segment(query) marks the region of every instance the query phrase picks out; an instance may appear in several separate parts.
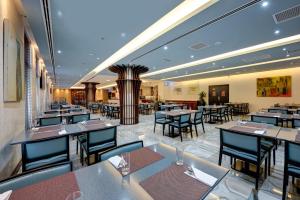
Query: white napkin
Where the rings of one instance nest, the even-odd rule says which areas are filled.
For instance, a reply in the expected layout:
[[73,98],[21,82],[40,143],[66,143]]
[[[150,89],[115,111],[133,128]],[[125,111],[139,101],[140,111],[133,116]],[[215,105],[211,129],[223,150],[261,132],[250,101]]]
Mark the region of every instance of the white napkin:
[[111,123],[107,123],[106,126],[112,126],[112,124]]
[[119,165],[122,159],[120,156],[114,156],[108,159],[116,168],[119,168]]
[[240,120],[239,119],[238,124],[247,124],[247,122],[246,121],[242,121]]
[[38,131],[40,129],[37,127],[33,127],[32,130],[34,131]]
[[84,124],[88,124],[87,123],[86,121],[82,121],[78,123]]
[[256,134],[260,134],[261,135],[266,133],[266,131],[264,130],[257,130],[253,132]]
[[12,192],[12,190],[10,190],[5,192],[1,194],[0,195],[0,200],[9,200],[10,196]]
[[67,133],[67,131],[66,130],[62,130],[61,131],[60,130],[58,134],[60,135],[63,135]]
[[280,117],[280,115],[274,115],[274,117]]
[[212,187],[215,183],[217,180],[218,179],[208,174],[201,171],[194,167],[192,167],[194,174],[194,176],[193,176],[187,172],[183,172],[186,174],[189,176],[190,176]]

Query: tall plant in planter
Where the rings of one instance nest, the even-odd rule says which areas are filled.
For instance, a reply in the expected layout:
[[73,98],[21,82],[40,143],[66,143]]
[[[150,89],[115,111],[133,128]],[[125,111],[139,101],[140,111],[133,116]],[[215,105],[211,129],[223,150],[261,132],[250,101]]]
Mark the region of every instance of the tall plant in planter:
[[207,94],[205,93],[207,92],[201,91],[199,94],[199,105],[201,106],[205,106],[206,104],[206,102],[204,98],[205,98]]

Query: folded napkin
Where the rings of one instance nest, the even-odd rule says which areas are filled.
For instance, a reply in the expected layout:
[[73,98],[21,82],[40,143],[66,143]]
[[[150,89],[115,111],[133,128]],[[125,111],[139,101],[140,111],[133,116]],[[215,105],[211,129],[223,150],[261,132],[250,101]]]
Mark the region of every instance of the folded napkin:
[[244,121],[239,120],[238,123],[241,124],[248,124],[246,123],[248,122]]
[[63,135],[67,133],[67,131],[66,130],[62,130],[61,131],[60,130],[58,134],[60,135]]
[[280,115],[274,115],[274,117],[280,117]]
[[192,167],[194,174],[194,175],[189,174],[187,171],[185,172],[184,173],[191,177],[192,177],[198,180],[199,181],[204,183],[210,186],[211,187],[216,183],[217,179],[217,178],[214,177],[206,173],[205,173],[198,169],[194,167]]
[[266,133],[266,130],[257,130],[253,132],[256,134],[260,134],[261,135]]
[[5,192],[1,194],[0,195],[0,200],[9,200],[10,196],[12,192],[12,190],[10,190]]
[[86,121],[82,121],[78,123],[84,124],[88,124],[87,123]]
[[114,156],[108,159],[114,166],[114,167],[119,168],[120,163],[122,160],[123,159],[119,156]]
[[34,131],[38,131],[40,129],[37,127],[33,127],[32,130]]
[[106,123],[106,126],[112,126],[112,124],[110,123]]

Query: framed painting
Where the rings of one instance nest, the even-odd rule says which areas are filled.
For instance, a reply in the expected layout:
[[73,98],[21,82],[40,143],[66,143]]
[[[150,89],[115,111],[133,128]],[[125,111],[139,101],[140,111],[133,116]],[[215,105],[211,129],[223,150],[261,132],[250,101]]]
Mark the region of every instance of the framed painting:
[[260,97],[291,97],[292,95],[292,80],[291,76],[279,76],[275,77],[271,77],[261,78],[257,78],[257,96]]
[[3,92],[4,102],[17,102],[22,100],[23,89],[22,74],[23,56],[24,58],[23,51],[23,45],[21,41],[17,37],[14,28],[8,19],[4,19],[3,24],[4,30],[4,34],[3,38],[4,38],[3,46],[4,51],[3,58],[4,62],[3,71]]

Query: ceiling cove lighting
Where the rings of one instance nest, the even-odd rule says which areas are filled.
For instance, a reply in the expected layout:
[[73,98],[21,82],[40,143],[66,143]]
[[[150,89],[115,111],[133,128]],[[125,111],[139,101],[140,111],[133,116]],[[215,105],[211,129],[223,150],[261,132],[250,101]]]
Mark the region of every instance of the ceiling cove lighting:
[[118,85],[116,84],[109,84],[111,85],[107,85],[96,88],[98,89],[103,89],[113,87]]
[[298,57],[293,57],[289,58],[279,59],[270,61],[255,63],[246,65],[238,66],[233,67],[225,68],[214,70],[202,72],[191,74],[178,76],[172,77],[161,79],[162,80],[171,80],[181,78],[192,76],[199,75],[208,74],[218,72],[227,71],[232,70],[246,68],[261,65],[270,64],[274,63],[287,61],[300,59],[300,56],[296,56]]
[[256,45],[237,50],[221,54],[190,62],[174,66],[167,67],[164,69],[151,72],[144,74],[141,75],[141,77],[147,77],[155,75],[169,72],[174,71],[185,68],[192,67],[199,65],[217,61],[247,54],[255,52],[269,49],[293,43],[300,42],[300,34],[296,35],[271,41],[269,42],[263,43]]
[[137,36],[116,52],[95,68],[81,79],[75,85],[85,80],[90,78],[94,75],[107,68],[140,48],[154,40],[190,18],[209,7],[220,0],[185,0],[172,10],[157,21]]

